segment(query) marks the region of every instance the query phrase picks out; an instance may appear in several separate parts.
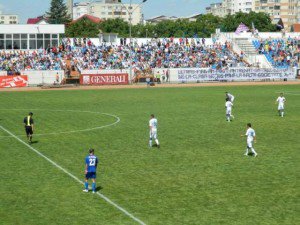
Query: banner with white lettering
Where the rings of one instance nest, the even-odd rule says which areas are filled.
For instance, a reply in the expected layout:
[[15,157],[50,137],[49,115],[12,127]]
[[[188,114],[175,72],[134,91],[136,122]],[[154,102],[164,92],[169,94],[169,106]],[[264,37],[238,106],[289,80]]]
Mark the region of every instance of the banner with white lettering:
[[206,81],[223,81],[246,80],[264,80],[269,79],[273,80],[278,79],[295,79],[296,76],[295,71],[287,69],[286,70],[280,69],[270,69],[248,68],[231,68],[226,70],[222,70],[202,69],[190,68],[192,69],[179,69],[171,71],[172,78],[175,78],[176,81],[186,82],[191,81],[189,82]]
[[[281,80],[285,79],[290,80],[295,80],[297,71],[290,69],[273,69],[251,68],[231,68],[224,70],[217,70],[206,68],[173,68],[171,69],[154,69],[154,74],[160,73],[163,76],[168,77],[167,82],[179,83],[184,82],[194,82],[217,81],[243,81],[276,80]],[[169,74],[168,76],[165,74]]]
[[23,75],[18,75],[20,76],[0,76],[0,88],[7,88],[22,87],[26,87],[28,84],[28,77]]
[[128,78],[128,74],[126,73],[121,73],[119,74],[85,74],[81,75],[80,80],[80,84],[85,85],[124,85],[129,83]]

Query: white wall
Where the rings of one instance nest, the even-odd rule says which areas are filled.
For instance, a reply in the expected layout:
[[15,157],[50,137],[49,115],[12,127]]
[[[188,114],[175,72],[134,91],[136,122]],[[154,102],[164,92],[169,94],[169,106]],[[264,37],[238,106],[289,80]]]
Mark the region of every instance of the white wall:
[[59,76],[59,82],[60,82],[65,78],[64,73],[64,71],[21,71],[22,76],[23,75],[27,75],[28,77],[28,85],[30,86],[34,86],[42,84],[54,84],[56,81],[56,75],[58,72]]
[[59,25],[39,24],[33,24],[35,25],[29,24],[16,24],[14,25],[0,25],[0,29],[1,33],[8,34],[36,34],[41,33],[54,34],[58,34],[65,33],[65,26],[63,25]]
[[[154,39],[150,38],[132,38],[133,43],[138,43],[139,45],[144,44],[145,44],[152,41]],[[99,38],[90,38],[91,42],[95,45],[98,46],[104,43],[101,43]],[[107,42],[104,44],[109,45],[120,45],[120,38],[117,38],[116,41],[111,43]],[[212,38],[205,38],[205,44],[208,45],[212,45],[213,43],[213,42]],[[174,38],[174,42],[177,43],[179,43],[179,38]],[[71,45],[74,45],[73,38],[70,38]],[[130,39],[128,38],[127,37],[126,43],[128,44],[130,43]],[[225,41],[219,40],[216,42],[225,43]],[[163,41],[164,38],[158,38],[162,41]],[[192,38],[188,38],[188,39],[190,42]],[[199,38],[199,39],[201,43],[202,38]],[[195,41],[195,38],[194,39]]]
[[[270,37],[274,39],[275,38],[277,39],[282,38],[282,33],[280,32],[259,32],[259,38],[265,39],[270,38]],[[252,33],[250,32],[246,32],[239,34],[238,35],[232,32],[230,33],[221,33],[223,34],[228,38],[253,38]],[[285,37],[298,38],[300,39],[300,33],[298,32],[289,32],[285,34]]]

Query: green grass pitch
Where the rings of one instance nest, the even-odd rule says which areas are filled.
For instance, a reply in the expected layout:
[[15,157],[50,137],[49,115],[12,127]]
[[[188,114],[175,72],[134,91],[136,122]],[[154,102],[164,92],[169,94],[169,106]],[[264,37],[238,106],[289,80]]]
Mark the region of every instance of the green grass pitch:
[[[26,142],[22,121],[29,111],[33,111],[35,122],[35,133],[34,142],[33,147],[83,181],[84,161],[88,148],[94,147],[100,160],[97,181],[99,191],[117,204],[148,225],[299,225],[299,161],[300,139],[300,85],[284,85],[277,86],[203,87],[183,88],[116,89],[110,90],[19,92],[1,92],[0,97],[0,125]],[[15,139],[0,128],[0,168],[1,174],[0,197],[0,225],[46,225],[50,224],[69,225],[129,225],[138,223],[96,195],[82,192],[83,186]],[[246,140],[239,136],[245,132],[247,121],[252,123],[257,135],[257,142],[254,146],[258,154],[257,158],[244,156]],[[159,136],[161,148],[148,149],[148,122],[151,112],[157,116],[159,124]],[[224,91],[232,92],[236,96],[233,112],[235,119],[232,123],[225,122]],[[284,91],[287,101],[285,118],[280,118],[277,114],[277,106],[275,102],[279,91]],[[112,126],[84,132],[72,133],[60,133],[94,128],[114,123],[117,119],[107,115],[89,112],[96,112],[112,114],[120,117],[120,122]]]

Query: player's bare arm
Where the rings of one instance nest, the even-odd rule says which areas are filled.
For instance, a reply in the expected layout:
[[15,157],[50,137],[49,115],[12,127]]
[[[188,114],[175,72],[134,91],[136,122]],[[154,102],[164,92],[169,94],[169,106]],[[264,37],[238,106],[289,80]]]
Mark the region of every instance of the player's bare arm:
[[85,165],[85,174],[87,174],[88,169],[88,165],[86,163]]

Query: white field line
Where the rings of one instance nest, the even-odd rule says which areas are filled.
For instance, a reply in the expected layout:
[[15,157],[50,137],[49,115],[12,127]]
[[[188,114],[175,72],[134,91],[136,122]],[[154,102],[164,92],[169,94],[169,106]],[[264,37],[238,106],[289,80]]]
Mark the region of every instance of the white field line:
[[[97,127],[84,129],[78,130],[64,131],[60,132],[56,132],[40,134],[36,134],[33,136],[44,136],[49,135],[66,134],[73,133],[86,132],[94,130],[96,130],[112,126],[120,122],[120,118],[118,116],[106,113],[95,112],[89,111],[69,110],[54,110],[38,109],[34,109],[30,111],[44,111],[63,112],[73,112],[84,113],[88,113],[104,115],[115,118],[117,120],[113,123]],[[0,109],[1,110],[15,110],[13,111],[22,110],[27,110],[28,112],[28,109]],[[4,138],[11,137],[13,136],[0,136],[0,138]],[[27,135],[16,135],[16,136],[20,137],[24,137]]]
[[[0,124],[0,128],[11,136],[37,154],[62,171],[81,184],[84,185],[84,182],[72,174],[55,162],[37,150],[30,145],[25,142],[18,137],[2,126]],[[139,224],[142,225],[147,225],[142,221],[114,202],[104,195],[98,192],[96,194],[102,198],[104,200],[115,207],[116,208],[135,221]]]

